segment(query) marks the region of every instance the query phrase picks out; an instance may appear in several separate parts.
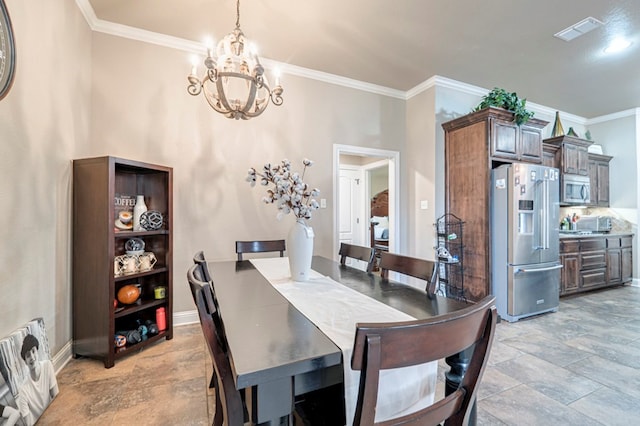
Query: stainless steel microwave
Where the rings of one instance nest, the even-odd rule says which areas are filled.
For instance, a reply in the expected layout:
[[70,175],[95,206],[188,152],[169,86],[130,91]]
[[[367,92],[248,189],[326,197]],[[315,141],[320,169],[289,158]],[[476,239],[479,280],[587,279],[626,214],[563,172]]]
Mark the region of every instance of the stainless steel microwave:
[[590,203],[590,180],[588,176],[568,174],[564,174],[562,177],[562,186],[560,203],[563,204],[584,205]]

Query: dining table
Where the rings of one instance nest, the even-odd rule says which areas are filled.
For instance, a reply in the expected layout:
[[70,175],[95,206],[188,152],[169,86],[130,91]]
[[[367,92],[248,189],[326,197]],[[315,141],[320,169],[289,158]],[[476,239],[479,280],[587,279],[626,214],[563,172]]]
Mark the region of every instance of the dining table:
[[[237,261],[213,261],[208,263],[225,335],[236,388],[245,392],[250,423],[260,425],[279,425],[291,415],[296,396],[341,383],[345,378],[344,366],[350,362],[335,342],[278,290],[276,285],[267,278],[265,272],[256,266],[261,259]],[[424,289],[355,268],[321,256],[313,256],[311,268],[316,275],[350,291],[414,319],[425,319],[454,312],[468,306],[468,302],[436,295],[428,295]],[[469,354],[462,353],[457,357],[450,357],[445,361],[452,368],[446,375],[446,393],[452,392],[460,381],[466,368]],[[282,263],[277,265],[286,265],[286,258],[279,258]],[[472,415],[472,425],[475,421],[475,409]]]

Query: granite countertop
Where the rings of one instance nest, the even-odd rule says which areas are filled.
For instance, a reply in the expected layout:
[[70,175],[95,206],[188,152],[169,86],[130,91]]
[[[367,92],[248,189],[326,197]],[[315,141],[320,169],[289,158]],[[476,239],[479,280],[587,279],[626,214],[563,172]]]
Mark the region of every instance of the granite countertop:
[[576,232],[566,233],[560,232],[559,236],[561,240],[562,239],[581,238],[614,237],[627,236],[631,236],[634,234],[631,232],[600,232],[584,233]]

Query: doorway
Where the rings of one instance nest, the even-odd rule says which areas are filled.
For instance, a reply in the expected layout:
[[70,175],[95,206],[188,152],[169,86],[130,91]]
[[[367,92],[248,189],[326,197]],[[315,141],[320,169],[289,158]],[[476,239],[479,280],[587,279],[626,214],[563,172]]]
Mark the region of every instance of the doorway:
[[399,152],[353,146],[334,144],[334,164],[333,183],[335,204],[334,209],[334,255],[336,259],[340,244],[350,239],[353,244],[370,246],[370,212],[372,191],[381,187],[380,176],[387,176],[387,185],[389,197],[388,219],[389,225],[388,229],[389,251],[396,251],[399,244],[398,230],[399,188]]

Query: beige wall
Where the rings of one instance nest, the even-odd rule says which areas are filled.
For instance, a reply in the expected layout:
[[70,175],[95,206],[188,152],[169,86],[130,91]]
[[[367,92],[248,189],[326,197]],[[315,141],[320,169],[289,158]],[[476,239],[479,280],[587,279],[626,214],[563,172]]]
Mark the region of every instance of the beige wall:
[[376,168],[370,170],[370,189],[369,200],[374,196],[380,192],[389,189],[389,167],[387,166]]
[[11,91],[0,103],[0,201],[5,222],[0,231],[2,246],[0,260],[0,336],[4,336],[34,317],[43,316],[53,354],[71,339],[71,277],[70,250],[71,160],[76,154],[76,149],[89,141],[90,77],[91,32],[73,0],[6,0],[16,39],[17,61],[16,77]]
[[235,259],[234,241],[241,239],[267,239],[284,238],[294,221],[293,215],[277,222],[275,206],[263,204],[264,187],[251,188],[245,180],[247,169],[288,158],[298,170],[304,156],[316,163],[307,171],[305,181],[321,190],[321,197],[327,199],[327,208],[316,211],[310,223],[315,229],[315,253],[333,258],[333,177],[333,143],[399,150],[404,139],[404,101],[307,79],[284,75],[281,80],[285,90],[283,107],[269,106],[261,117],[248,121],[230,120],[213,111],[202,96],[192,97],[186,92],[186,76],[190,70],[189,55],[180,51],[102,34],[96,32],[93,36],[93,66],[92,129],[85,155],[112,155],[171,166],[174,170],[174,308],[176,312],[193,310],[193,302],[184,276],[196,250],[204,250],[208,259]]
[[[435,216],[436,181],[436,168],[435,143],[436,139],[435,114],[435,86],[413,97],[407,101],[407,117],[406,121],[407,133],[407,154],[405,158],[407,169],[407,180],[401,184],[407,187],[407,199],[409,215],[408,227],[410,231],[407,254],[413,256],[434,259],[433,241]],[[421,209],[421,203],[424,199],[428,204],[428,209]]]
[[[638,201],[639,188],[638,183],[638,165],[640,158],[637,150],[640,134],[638,127],[638,117],[634,115],[603,122],[589,126],[594,142],[602,145],[603,153],[612,156],[609,173],[610,185],[610,210],[606,213],[630,222],[632,231],[634,235],[633,243],[634,247],[633,254],[633,276],[638,277],[640,258],[640,251],[638,244],[638,226],[639,222]],[[637,109],[636,114],[640,113]]]
[[[6,0],[16,35],[19,62],[14,88],[0,103],[0,201],[5,214],[0,255],[0,335],[5,335],[36,316],[44,317],[54,354],[71,340],[71,159],[109,154],[174,167],[174,254],[175,312],[194,310],[185,281],[185,272],[195,251],[203,249],[209,259],[233,259],[235,239],[283,238],[293,222],[293,216],[277,222],[275,207],[262,204],[263,188],[251,188],[244,180],[247,168],[288,158],[297,166],[305,156],[317,162],[309,171],[307,181],[321,190],[329,208],[317,212],[310,223],[316,230],[315,253],[333,257],[333,144],[340,144],[400,151],[400,252],[433,258],[433,222],[443,211],[443,134],[440,123],[468,112],[480,98],[450,89],[432,88],[406,101],[294,76],[283,75],[285,103],[281,108],[270,106],[262,117],[246,122],[228,120],[210,109],[202,97],[194,98],[186,93],[186,76],[190,69],[189,53],[90,31],[73,0]],[[420,200],[428,200],[429,210],[420,210]]]

